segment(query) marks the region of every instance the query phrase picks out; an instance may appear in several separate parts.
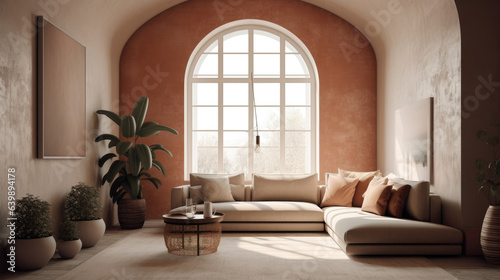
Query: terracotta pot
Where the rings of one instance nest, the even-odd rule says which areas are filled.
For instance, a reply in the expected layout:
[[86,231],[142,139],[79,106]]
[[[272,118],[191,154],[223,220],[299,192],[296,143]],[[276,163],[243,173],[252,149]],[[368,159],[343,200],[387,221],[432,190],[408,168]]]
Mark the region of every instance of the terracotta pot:
[[57,242],[57,246],[58,252],[61,257],[62,258],[67,259],[71,259],[75,257],[80,251],[82,247],[82,241],[79,239],[75,240],[67,241],[59,241]]
[[43,267],[48,263],[55,253],[56,245],[55,239],[51,236],[48,237],[32,239],[16,239],[15,249],[16,259],[16,269],[23,270],[32,270],[39,269]]
[[496,265],[500,265],[500,206],[489,206],[485,215],[481,231],[481,246],[485,257],[488,262]]
[[95,246],[102,237],[106,229],[106,225],[102,219],[97,220],[83,221],[76,221],[78,225],[79,236],[81,240],[82,244],[82,248],[86,248]]
[[122,229],[135,229],[142,228],[145,221],[146,213],[146,203],[145,199],[122,199],[118,204],[118,216],[120,225]]

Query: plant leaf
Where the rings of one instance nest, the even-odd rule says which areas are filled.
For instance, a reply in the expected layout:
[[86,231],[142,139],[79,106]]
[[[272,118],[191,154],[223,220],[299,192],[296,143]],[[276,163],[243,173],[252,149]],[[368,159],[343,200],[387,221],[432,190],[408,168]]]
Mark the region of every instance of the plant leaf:
[[141,167],[141,163],[137,156],[137,153],[135,147],[131,147],[128,151],[128,164],[131,174],[135,175],[133,176],[138,176],[139,172],[140,174]]
[[135,119],[137,133],[141,128],[144,122],[144,121],[148,108],[149,99],[147,97],[143,96],[138,99],[138,100],[134,106],[132,113],[132,115]]
[[153,166],[155,167],[162,172],[163,175],[166,176],[166,172],[164,167],[159,161],[155,160],[153,160]]
[[141,192],[140,187],[140,178],[131,174],[128,174],[127,176],[127,180],[129,184],[130,188],[130,192],[128,192],[132,199],[138,199]]
[[179,133],[174,129],[167,126],[156,124],[152,124],[154,125],[143,126],[139,132],[138,135],[141,137],[146,137],[151,136],[157,134],[162,131],[167,131],[176,135]]
[[152,152],[157,151],[155,150],[160,150],[164,151],[170,155],[172,157],[173,157],[172,153],[168,150],[163,147],[163,146],[159,144],[155,144],[150,146]]
[[487,144],[494,147],[498,145],[499,141],[499,138],[497,136],[493,135],[489,137],[488,136]]
[[116,146],[116,150],[118,154],[123,155],[128,151],[130,147],[132,147],[133,144],[134,143],[126,141],[128,142],[119,142]]
[[482,172],[481,172],[477,174],[476,177],[477,182],[481,183],[483,182],[485,178],[485,174]]
[[476,167],[478,170],[482,170],[484,167],[484,160],[480,158],[479,158],[477,159],[476,159],[475,163]]
[[129,116],[125,115],[126,116],[122,116],[121,121],[121,125],[120,125],[122,133],[123,136],[127,138],[135,136],[136,132],[136,124],[135,119],[133,116]]
[[124,180],[125,182],[126,178],[125,176],[119,176],[112,184],[110,188],[110,192],[109,194],[112,199],[115,196],[123,182]]
[[125,166],[125,161],[119,160],[117,160],[113,162],[108,171],[104,176],[106,177],[106,181],[109,183],[111,183],[120,170],[121,169]]
[[160,180],[156,178],[152,177],[153,178],[149,178],[143,179],[149,181],[156,187],[157,190],[160,187],[158,186],[162,184]]
[[109,118],[118,125],[120,126],[121,120],[119,116],[115,113],[110,111],[104,110],[100,110],[96,111],[97,114],[101,114],[107,116]]
[[150,147],[145,144],[136,144],[135,148],[136,152],[136,155],[138,159],[141,163],[143,168],[147,171],[147,170],[151,169],[152,165],[152,157]]
[[99,167],[102,167],[106,161],[114,157],[116,157],[116,154],[112,153],[109,153],[100,158],[98,163]]
[[114,135],[110,134],[103,134],[96,137],[95,142],[99,142],[105,140],[111,140],[110,145],[113,142],[115,142],[115,145],[120,141],[118,137]]

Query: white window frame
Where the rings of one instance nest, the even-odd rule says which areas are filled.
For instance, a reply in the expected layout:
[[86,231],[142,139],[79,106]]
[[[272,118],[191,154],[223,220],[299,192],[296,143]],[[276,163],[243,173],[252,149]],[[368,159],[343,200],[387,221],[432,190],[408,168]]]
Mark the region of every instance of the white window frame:
[[[280,59],[280,78],[254,78],[254,83],[280,83],[280,135],[280,146],[285,147],[285,132],[290,130],[284,130],[285,108],[291,106],[285,106],[285,83],[295,82],[300,83],[311,83],[310,93],[311,97],[310,112],[311,119],[310,130],[311,136],[310,173],[317,173],[319,166],[319,112],[318,108],[319,102],[319,82],[317,69],[312,55],[302,41],[289,31],[278,25],[263,20],[238,20],[224,25],[212,31],[199,43],[192,53],[187,65],[185,74],[184,115],[184,129],[185,133],[184,142],[184,179],[188,180],[193,167],[192,154],[192,84],[196,82],[203,82],[218,83],[219,97],[217,108],[219,108],[218,129],[219,138],[218,145],[218,173],[224,173],[223,168],[223,127],[222,109],[223,105],[221,92],[224,81],[231,80],[230,82],[249,83],[249,107],[248,144],[249,161],[248,172],[245,179],[250,181],[253,170],[253,156],[255,141],[253,130],[254,110],[253,97],[251,93],[250,76],[246,78],[223,78],[223,49],[222,44],[218,44],[218,78],[194,78],[193,74],[197,63],[204,50],[217,40],[223,42],[223,36],[236,31],[248,29],[250,33],[256,29],[268,32],[280,37],[281,42]],[[299,52],[307,66],[310,76],[306,78],[284,78],[285,60],[284,41],[288,42]],[[249,57],[253,50],[253,36],[249,33]],[[252,73],[253,65],[253,58],[249,58],[248,73]],[[285,149],[280,148],[281,159],[285,159]],[[281,160],[279,169],[284,170],[285,161]]]

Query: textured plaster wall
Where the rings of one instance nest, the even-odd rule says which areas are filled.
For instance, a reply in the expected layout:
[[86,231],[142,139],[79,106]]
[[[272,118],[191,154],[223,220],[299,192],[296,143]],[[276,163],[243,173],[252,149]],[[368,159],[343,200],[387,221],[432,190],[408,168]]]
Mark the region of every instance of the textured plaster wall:
[[[300,1],[276,0],[234,1],[234,5],[217,6],[211,1],[192,0],[172,8],[153,18],[136,31],[124,48],[120,63],[120,86],[121,114],[130,113],[132,105],[139,96],[146,94],[150,99],[148,118],[173,127],[179,131],[181,135],[159,134],[146,142],[151,143],[161,143],[174,154],[173,158],[162,155],[161,160],[166,165],[167,175],[160,190],[155,190],[152,186],[146,185],[144,195],[148,204],[147,218],[158,218],[169,209],[171,188],[185,183],[184,178],[184,77],[189,57],[196,46],[209,32],[226,23],[242,19],[260,19],[275,23],[294,33],[308,48],[315,60],[319,74],[319,136],[320,156],[319,177],[323,182],[324,172],[336,172],[338,167],[353,170],[372,170],[376,168],[376,62],[373,50],[360,33],[350,24],[332,13]],[[365,47],[352,53],[341,48],[347,44],[351,46],[362,43]]]

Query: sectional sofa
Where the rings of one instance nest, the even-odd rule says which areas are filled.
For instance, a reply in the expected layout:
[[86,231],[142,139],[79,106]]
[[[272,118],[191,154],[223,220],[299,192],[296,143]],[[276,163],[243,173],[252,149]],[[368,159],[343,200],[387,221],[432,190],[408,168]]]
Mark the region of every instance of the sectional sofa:
[[[171,213],[184,213],[186,198],[191,197],[197,205],[197,211],[203,211],[203,201],[211,201],[216,211],[225,214],[222,224],[222,231],[285,231],[289,232],[310,231],[326,231],[341,248],[349,255],[459,255],[462,251],[463,234],[460,230],[441,224],[441,201],[438,195],[429,193],[429,182],[408,181],[393,177],[390,182],[394,185],[390,191],[394,197],[394,186],[409,185],[401,218],[384,215],[386,210],[378,214],[368,208],[349,205],[357,199],[369,201],[364,195],[372,195],[366,190],[374,181],[373,176],[363,180],[341,178],[358,185],[354,189],[338,191],[334,197],[334,201],[347,192],[347,205],[337,201],[329,205],[326,198],[331,194],[330,182],[339,179],[340,174],[326,173],[326,185],[318,186],[316,174],[295,175],[285,174],[254,174],[252,185],[245,185],[243,174],[226,175],[216,174],[190,174],[190,185],[179,186],[172,189],[171,198]],[[387,191],[390,187],[385,187],[385,195],[389,195]],[[380,178],[386,185],[389,180]],[[380,200],[373,206],[378,209]],[[356,196],[352,193],[357,190]]]

